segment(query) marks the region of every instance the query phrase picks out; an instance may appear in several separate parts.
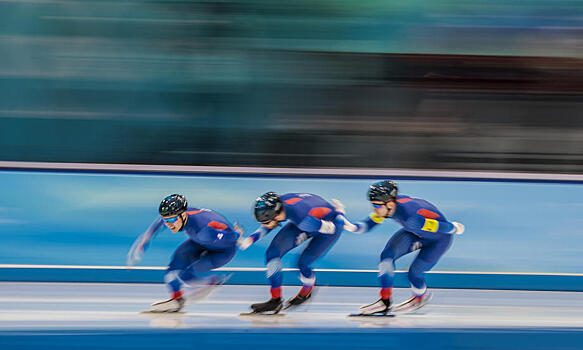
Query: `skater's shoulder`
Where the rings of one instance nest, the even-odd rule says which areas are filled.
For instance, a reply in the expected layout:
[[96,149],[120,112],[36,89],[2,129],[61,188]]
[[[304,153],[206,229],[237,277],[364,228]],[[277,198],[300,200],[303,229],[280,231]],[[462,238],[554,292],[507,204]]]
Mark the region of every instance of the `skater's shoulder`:
[[320,197],[314,194],[305,192],[292,192],[294,193],[290,193],[282,194],[280,197],[283,203],[290,205],[292,205],[301,202],[312,200]]
[[415,199],[407,195],[403,195],[401,194],[397,196],[395,200],[399,203],[405,203]]
[[406,195],[401,195],[397,196],[395,201],[401,206],[421,206],[425,205],[430,202],[428,202],[422,198]]
[[228,222],[226,218],[221,214],[213,209],[205,208],[188,208],[190,209],[186,212],[191,219],[205,221],[213,221]]
[[198,215],[206,213],[210,213],[214,211],[213,210],[206,208],[188,207],[186,211],[186,214],[190,216],[194,215]]
[[422,198],[407,196],[403,195],[399,195],[396,200],[399,206],[403,207],[412,208],[422,209],[422,208],[430,210],[437,211],[437,207],[433,204],[427,200]]

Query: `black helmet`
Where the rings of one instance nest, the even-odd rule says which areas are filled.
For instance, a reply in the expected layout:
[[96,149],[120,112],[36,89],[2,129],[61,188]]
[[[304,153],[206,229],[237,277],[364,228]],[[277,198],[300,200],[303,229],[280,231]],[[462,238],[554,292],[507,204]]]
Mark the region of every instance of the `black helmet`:
[[277,215],[281,212],[282,208],[282,202],[280,198],[276,193],[272,192],[268,192],[257,198],[254,207],[254,214],[257,221],[261,223],[265,223],[271,221]]
[[383,180],[385,181],[380,181],[373,184],[369,187],[368,193],[368,197],[369,201],[377,201],[388,202],[393,199],[397,198],[398,188],[397,184],[392,181],[388,180]]
[[187,202],[186,198],[182,195],[178,194],[173,194],[164,198],[160,204],[159,209],[160,216],[164,216],[179,215],[187,210]]

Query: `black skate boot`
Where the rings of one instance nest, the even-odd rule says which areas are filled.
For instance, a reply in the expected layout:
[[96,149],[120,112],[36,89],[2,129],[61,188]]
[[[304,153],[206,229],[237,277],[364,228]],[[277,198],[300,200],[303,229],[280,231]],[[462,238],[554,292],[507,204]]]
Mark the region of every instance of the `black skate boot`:
[[367,305],[363,305],[360,309],[362,315],[374,315],[376,314],[381,315],[385,315],[391,311],[392,305],[391,299],[380,299],[375,302]]
[[286,305],[283,309],[283,310],[287,310],[294,307],[298,306],[304,303],[310,299],[312,295],[311,291],[308,295],[304,296],[299,293],[294,297],[286,301]]
[[253,313],[267,313],[276,314],[282,309],[283,305],[281,298],[274,299],[272,298],[266,302],[253,304],[251,306],[252,311],[253,309]]

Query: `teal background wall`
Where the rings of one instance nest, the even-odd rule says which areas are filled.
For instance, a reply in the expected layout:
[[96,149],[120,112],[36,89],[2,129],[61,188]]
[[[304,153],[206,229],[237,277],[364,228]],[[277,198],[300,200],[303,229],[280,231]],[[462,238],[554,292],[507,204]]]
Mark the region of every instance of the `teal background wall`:
[[[270,190],[282,193],[295,191],[316,193],[326,198],[339,198],[347,207],[348,216],[353,219],[364,218],[370,211],[365,195],[368,186],[374,179],[340,178],[174,175],[15,171],[2,171],[0,177],[4,190],[0,203],[0,264],[124,265],[125,256],[133,241],[156,217],[158,204],[165,195],[176,192],[185,194],[191,205],[211,208],[242,224],[249,234],[257,227],[252,217],[251,206],[257,196]],[[582,264],[580,258],[583,252],[583,220],[581,216],[583,185],[577,183],[429,180],[397,179],[402,193],[427,199],[437,205],[450,220],[463,222],[468,230],[464,235],[456,237],[451,248],[434,269],[444,271],[531,272],[542,273],[581,273]],[[379,255],[392,233],[399,227],[389,221],[366,235],[344,234],[325,258],[315,264],[317,268],[376,269]],[[173,250],[185,237],[164,231],[156,238],[141,264],[145,266],[165,266]],[[228,266],[235,267],[262,267],[264,250],[272,238],[273,233],[246,251],[240,252]],[[297,251],[283,259],[286,266],[293,267]],[[404,258],[396,264],[398,269],[406,268],[410,259]]]

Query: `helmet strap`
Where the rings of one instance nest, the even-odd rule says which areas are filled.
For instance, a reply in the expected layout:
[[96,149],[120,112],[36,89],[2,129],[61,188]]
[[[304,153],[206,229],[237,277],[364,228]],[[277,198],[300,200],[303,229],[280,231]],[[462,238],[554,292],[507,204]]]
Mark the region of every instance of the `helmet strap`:
[[186,212],[184,212],[180,214],[179,215],[181,219],[182,224],[179,230],[177,231],[181,231],[184,227],[188,218],[188,215],[184,216],[182,215]]
[[[388,205],[388,204],[392,202],[395,203],[395,202],[392,198],[390,201],[385,203],[385,205],[387,209],[387,214],[383,217],[387,218],[391,217],[388,215],[390,214],[392,210]],[[396,204],[395,206],[395,211],[396,209]]]

